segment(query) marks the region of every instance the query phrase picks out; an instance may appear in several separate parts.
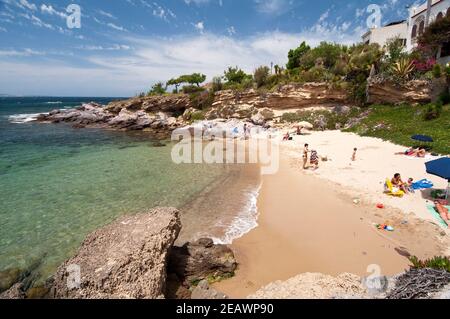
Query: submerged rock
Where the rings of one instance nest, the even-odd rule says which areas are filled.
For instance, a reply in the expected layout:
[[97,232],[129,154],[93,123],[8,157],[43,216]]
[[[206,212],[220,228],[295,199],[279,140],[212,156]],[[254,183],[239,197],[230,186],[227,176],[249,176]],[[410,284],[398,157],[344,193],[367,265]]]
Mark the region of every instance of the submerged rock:
[[57,298],[88,298],[95,299],[112,298],[155,299],[164,297],[166,278],[166,266],[169,252],[181,229],[180,219],[178,210],[171,208],[156,208],[147,213],[122,217],[113,223],[94,232],[88,236],[75,256],[60,266],[55,276],[51,296]]

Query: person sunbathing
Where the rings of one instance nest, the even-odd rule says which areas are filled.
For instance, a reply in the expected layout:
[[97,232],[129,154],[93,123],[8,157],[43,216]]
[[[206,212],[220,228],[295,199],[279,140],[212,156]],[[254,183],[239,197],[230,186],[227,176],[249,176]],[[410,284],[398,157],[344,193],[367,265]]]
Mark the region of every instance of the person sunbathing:
[[449,228],[450,228],[450,219],[449,210],[438,201],[435,201],[435,207],[436,211],[440,214],[441,218],[445,221]]
[[408,193],[407,187],[405,183],[402,181],[401,174],[397,173],[396,173],[391,181],[392,185],[395,187],[396,187],[406,193]]
[[416,151],[415,154],[416,157],[424,158],[425,157],[427,153],[425,149],[423,148],[418,148],[420,149]]

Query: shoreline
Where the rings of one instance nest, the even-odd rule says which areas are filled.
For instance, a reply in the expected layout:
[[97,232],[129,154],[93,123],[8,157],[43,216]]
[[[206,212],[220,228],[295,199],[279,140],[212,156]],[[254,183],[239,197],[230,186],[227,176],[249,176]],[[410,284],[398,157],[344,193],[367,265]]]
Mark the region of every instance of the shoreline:
[[[362,276],[369,276],[368,267],[374,264],[379,265],[381,274],[389,276],[403,272],[409,265],[408,255],[415,255],[422,259],[448,253],[449,245],[448,232],[433,223],[432,218],[420,213],[406,212],[398,205],[391,205],[392,200],[380,190],[379,198],[383,199],[386,207],[382,210],[375,207],[378,202],[370,189],[365,196],[355,196],[354,190],[343,183],[337,183],[338,177],[328,178],[328,173],[337,162],[322,163],[322,167],[316,172],[302,170],[299,148],[299,140],[314,139],[322,134],[314,132],[311,136],[304,136],[297,138],[289,145],[283,145],[280,171],[276,175],[263,177],[261,192],[257,203],[259,212],[258,227],[232,243],[231,247],[235,253],[239,266],[234,278],[214,284],[215,288],[227,294],[232,298],[244,298],[254,293],[267,284],[277,281],[289,279],[299,274],[308,272],[328,274],[334,276],[344,273],[352,273]],[[396,227],[394,233],[377,230],[374,224],[389,221]],[[336,143],[340,145],[346,142],[346,133],[331,132],[334,134],[342,134]],[[344,174],[351,180],[353,175],[344,169]],[[357,206],[352,202],[355,197],[361,198]],[[359,164],[364,166],[363,158]],[[413,205],[420,199],[415,198]],[[408,201],[407,195],[403,200]]]

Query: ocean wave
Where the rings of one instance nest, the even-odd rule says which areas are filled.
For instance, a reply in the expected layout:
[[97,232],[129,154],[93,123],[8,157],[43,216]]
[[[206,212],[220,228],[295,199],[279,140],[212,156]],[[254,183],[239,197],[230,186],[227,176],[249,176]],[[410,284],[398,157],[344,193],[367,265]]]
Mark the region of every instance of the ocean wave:
[[259,216],[257,204],[258,197],[262,186],[262,184],[254,190],[248,192],[248,199],[247,203],[243,208],[233,220],[231,224],[226,227],[226,231],[224,235],[220,238],[212,238],[215,244],[219,244],[230,245],[233,241],[242,237],[258,226],[258,218]]
[[61,104],[64,102],[60,101],[48,101],[50,102],[45,102],[45,104]]
[[43,113],[37,113],[33,114],[17,114],[8,116],[8,120],[12,123],[16,124],[20,124],[32,122],[37,120],[38,116],[42,114]]

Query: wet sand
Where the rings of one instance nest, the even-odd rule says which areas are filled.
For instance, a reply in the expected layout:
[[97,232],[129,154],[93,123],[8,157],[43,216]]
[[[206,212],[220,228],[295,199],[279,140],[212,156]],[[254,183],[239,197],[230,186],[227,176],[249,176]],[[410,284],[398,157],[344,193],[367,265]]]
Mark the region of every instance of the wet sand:
[[[446,247],[439,235],[440,231],[438,227],[411,215],[406,215],[394,209],[377,209],[373,203],[355,205],[350,197],[335,184],[304,172],[298,168],[299,162],[283,153],[278,174],[263,176],[262,186],[258,200],[259,226],[243,237],[233,242],[232,246],[240,266],[234,278],[214,285],[218,289],[233,298],[244,298],[266,285],[277,280],[286,280],[304,272],[317,272],[332,275],[348,272],[363,276],[370,275],[367,271],[369,266],[375,264],[380,266],[381,274],[386,275],[396,274],[406,269],[409,263],[404,255],[409,253],[422,258],[426,258],[441,254]],[[380,223],[387,221],[395,225],[395,231],[391,233],[377,230],[373,223]]]

